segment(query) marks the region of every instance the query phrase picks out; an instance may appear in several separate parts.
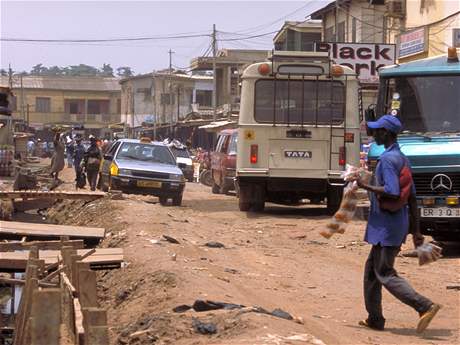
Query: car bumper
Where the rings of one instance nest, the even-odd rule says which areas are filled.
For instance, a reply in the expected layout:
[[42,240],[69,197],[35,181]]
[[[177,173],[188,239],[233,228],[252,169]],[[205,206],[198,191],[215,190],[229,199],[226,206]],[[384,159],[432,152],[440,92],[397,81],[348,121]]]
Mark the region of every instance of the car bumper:
[[[167,196],[182,193],[185,187],[185,182],[179,181],[170,181],[147,179],[143,179],[131,177],[121,177],[111,176],[111,188],[113,189],[120,190],[126,193],[144,194],[148,194],[158,196]],[[161,186],[157,187],[139,187],[139,181],[146,182],[154,182],[161,183]]]

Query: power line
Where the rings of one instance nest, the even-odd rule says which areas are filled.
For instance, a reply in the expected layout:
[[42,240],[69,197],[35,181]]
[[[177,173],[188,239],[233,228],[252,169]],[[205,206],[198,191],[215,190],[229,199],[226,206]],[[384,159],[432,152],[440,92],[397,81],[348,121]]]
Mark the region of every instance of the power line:
[[264,36],[271,35],[278,32],[278,30],[270,32],[262,34],[261,34],[245,37],[237,38],[223,39],[219,39],[219,41],[237,41],[246,40],[254,38],[262,37]]
[[102,39],[41,39],[19,38],[0,38],[0,41],[11,42],[34,42],[57,43],[88,43],[111,42],[119,42],[142,41],[156,40],[175,39],[179,39],[201,37],[209,37],[211,34],[182,34],[184,35],[177,34],[179,35],[160,36],[142,37],[124,38]]

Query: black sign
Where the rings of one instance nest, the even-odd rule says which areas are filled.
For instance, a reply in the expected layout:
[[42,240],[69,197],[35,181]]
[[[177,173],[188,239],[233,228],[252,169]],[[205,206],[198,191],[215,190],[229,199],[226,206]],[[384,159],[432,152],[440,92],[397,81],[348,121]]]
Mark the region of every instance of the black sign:
[[287,138],[311,138],[311,132],[307,130],[288,130],[286,133]]

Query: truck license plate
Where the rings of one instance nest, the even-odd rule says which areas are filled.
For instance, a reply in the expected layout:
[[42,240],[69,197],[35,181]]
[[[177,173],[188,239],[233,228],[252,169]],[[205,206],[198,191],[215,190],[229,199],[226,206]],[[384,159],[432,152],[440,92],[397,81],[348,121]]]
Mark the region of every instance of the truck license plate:
[[155,188],[161,188],[162,184],[161,182],[153,181],[137,181],[137,185],[138,187]]
[[460,218],[460,208],[459,208],[438,207],[440,208],[421,208],[421,217],[429,217],[438,218],[436,217],[447,218],[451,217],[454,218]]

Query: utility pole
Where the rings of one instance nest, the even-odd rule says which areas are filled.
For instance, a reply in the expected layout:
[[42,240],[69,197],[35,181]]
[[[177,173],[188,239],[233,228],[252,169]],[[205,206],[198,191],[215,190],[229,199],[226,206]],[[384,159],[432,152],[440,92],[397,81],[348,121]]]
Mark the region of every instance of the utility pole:
[[24,121],[25,121],[25,113],[24,96],[23,80],[23,76],[21,73],[20,78],[21,96],[21,116]]
[[213,121],[216,121],[217,117],[217,86],[216,59],[217,49],[216,30],[216,26],[217,25],[213,24],[212,41],[212,49],[213,57],[212,61],[213,69],[213,92],[212,97],[213,117]]
[[155,71],[153,71],[152,74],[152,90],[151,95],[152,95],[153,115],[154,123],[153,134],[153,138],[152,138],[155,142],[157,135],[157,103],[156,105],[157,97],[157,92],[155,82]]
[[174,53],[170,48],[169,53],[169,98],[170,118],[170,139],[172,139],[173,135],[173,104],[172,85],[172,54]]
[[27,103],[27,110],[26,115],[27,113],[27,118],[26,122],[27,124],[27,128],[31,127],[30,126],[30,104]]
[[339,5],[339,0],[336,0],[335,5],[335,42],[337,42],[339,41],[338,36],[338,23]]

